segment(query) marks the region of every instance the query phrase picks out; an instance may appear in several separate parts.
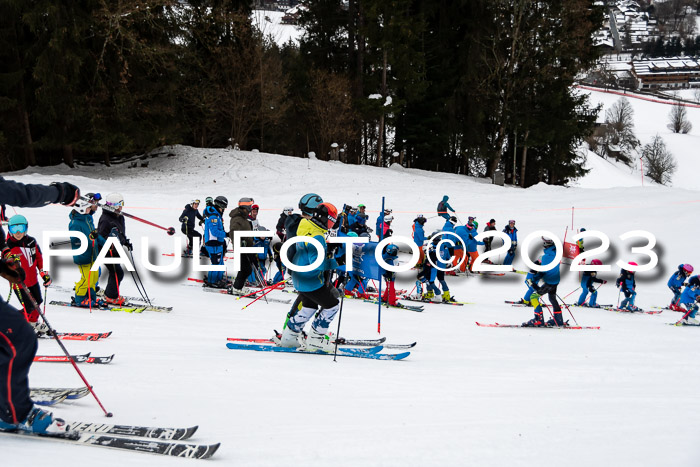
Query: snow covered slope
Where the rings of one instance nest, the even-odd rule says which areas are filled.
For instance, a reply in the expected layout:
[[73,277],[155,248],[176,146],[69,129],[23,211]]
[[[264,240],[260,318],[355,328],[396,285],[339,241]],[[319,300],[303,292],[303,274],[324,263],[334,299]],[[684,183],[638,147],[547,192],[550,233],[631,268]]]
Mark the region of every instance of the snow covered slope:
[[[601,330],[499,329],[477,327],[474,322],[520,323],[532,317],[532,310],[502,303],[523,296],[523,276],[447,278],[453,295],[474,304],[462,306],[427,305],[422,314],[393,309],[381,311],[382,335],[395,343],[419,342],[406,361],[388,362],[317,356],[255,353],[225,349],[226,337],[267,337],[282,326],[289,305],[259,302],[243,310],[246,301],[201,291],[185,278],[199,275],[185,259],[183,272],[165,277],[147,273],[142,264],[136,265],[155,304],[175,306],[171,313],[127,314],[46,306],[49,321],[60,331],[115,331],[109,339],[98,342],[65,342],[71,353],[116,354],[113,364],[81,367],[117,423],[168,426],[201,425],[194,442],[223,442],[215,458],[225,466],[418,466],[435,465],[520,466],[658,465],[697,466],[700,462],[697,440],[700,405],[693,392],[700,384],[696,354],[700,328],[668,327],[680,314],[630,315],[601,310],[570,309],[579,324],[600,326]],[[419,170],[395,170],[285,157],[263,153],[174,147],[174,156],[151,159],[148,168],[35,168],[3,176],[29,184],[68,179],[86,191],[123,192],[127,212],[176,229],[182,207],[194,198],[225,195],[233,206],[240,197],[251,196],[261,206],[260,223],[272,230],[284,205],[296,205],[303,193],[316,192],[335,205],[366,203],[372,228],[383,195],[395,214],[395,234],[410,236],[412,219],[419,213],[433,217],[437,203],[446,193],[461,220],[475,214],[482,227],[493,216],[500,230],[510,217],[517,221],[521,241],[533,230],[546,229],[562,237],[574,211],[574,227],[601,230],[610,236],[614,248],[600,258],[606,263],[647,259],[630,253],[631,242],[621,242],[619,234],[641,228],[656,234],[660,264],[653,272],[638,275],[638,306],[666,305],[671,299],[665,281],[680,263],[700,264],[696,243],[698,193],[677,188],[638,186],[596,189],[537,186],[526,190],[476,183],[467,177]],[[54,466],[189,465],[194,462],[27,439],[1,438],[3,465],[20,467],[28,462]],[[343,306],[341,335],[351,338],[377,337],[377,308],[369,303],[347,300]],[[147,235],[153,249],[151,260],[162,264],[173,259],[159,254],[173,252],[172,240],[159,230],[127,219],[127,230],[139,258],[143,248],[139,238]],[[30,375],[32,386],[78,386],[81,380],[68,365],[36,363]],[[58,205],[39,209],[16,209],[29,218],[31,234],[67,228],[69,210]],[[55,407],[55,413],[67,419],[105,421],[94,401],[88,398]],[[58,285],[71,286],[79,274],[70,261],[54,261],[51,271]],[[558,294],[569,302],[578,297],[578,274],[566,272]],[[599,294],[599,303],[617,303],[618,293],[612,283],[619,269],[614,266]],[[39,353],[60,354],[57,344],[42,339]],[[413,288],[414,275],[408,272],[399,279],[398,288]],[[127,272],[122,294],[138,294]],[[48,300],[68,299],[68,294],[50,290]],[[432,217],[425,231],[442,228],[442,223]],[[294,298],[288,294],[272,292],[276,299]],[[7,284],[0,284],[0,293],[7,297]]]
[[[657,134],[662,137],[668,149],[676,158],[677,170],[673,178],[673,186],[693,190],[699,190],[698,175],[700,173],[700,153],[698,149],[700,142],[700,107],[686,106],[688,119],[694,127],[689,134],[675,134],[667,128],[669,114],[672,108],[672,102],[664,103],[648,101],[649,97],[632,93],[606,92],[584,89],[579,92],[590,94],[591,105],[603,104],[599,120],[604,121],[605,111],[622,97],[626,97],[634,110],[635,133],[642,146],[650,142]],[[641,175],[639,170],[634,170],[621,164],[613,164],[588,151],[588,167],[593,169],[588,175],[574,182],[576,186],[589,188],[617,186],[641,186]],[[600,170],[602,165],[606,165],[606,169]],[[610,181],[608,175],[615,175]],[[645,177],[645,184],[650,180]],[[618,167],[613,170],[612,165]]]

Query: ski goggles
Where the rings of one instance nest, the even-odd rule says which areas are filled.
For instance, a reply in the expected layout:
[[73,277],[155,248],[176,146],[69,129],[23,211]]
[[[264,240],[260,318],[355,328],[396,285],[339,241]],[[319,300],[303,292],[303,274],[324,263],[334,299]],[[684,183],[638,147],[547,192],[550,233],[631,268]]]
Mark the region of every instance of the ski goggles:
[[515,224],[515,220],[509,220],[509,224]]
[[123,207],[124,205],[124,200],[121,200],[115,203],[111,202],[106,202],[106,205],[114,207]]
[[10,225],[9,224],[8,229],[11,234],[22,233],[26,233],[28,227],[27,224],[13,224],[15,225]]
[[194,199],[196,200],[192,200],[191,204],[200,204],[200,200],[198,199]]

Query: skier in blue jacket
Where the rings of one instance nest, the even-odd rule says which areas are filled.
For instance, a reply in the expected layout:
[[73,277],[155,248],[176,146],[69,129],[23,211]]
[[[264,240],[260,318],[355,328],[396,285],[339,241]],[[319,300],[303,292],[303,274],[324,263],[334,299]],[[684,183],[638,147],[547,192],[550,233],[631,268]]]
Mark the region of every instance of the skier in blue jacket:
[[444,195],[442,201],[438,203],[437,208],[437,214],[449,221],[450,216],[448,211],[455,212],[448,202],[449,198],[447,195]]
[[676,311],[681,311],[679,300],[681,295],[681,291],[685,281],[692,273],[694,270],[693,266],[689,264],[680,264],[678,269],[669,279],[667,285],[674,295],[671,303],[669,306],[670,309]]
[[412,237],[414,241],[420,252],[420,254],[417,266],[420,267],[423,263],[425,256],[423,245],[426,239],[425,237],[424,226],[426,222],[425,218],[421,213],[414,219],[413,226],[413,232]]
[[[601,307],[596,303],[597,297],[597,290],[594,285],[596,283],[605,284],[607,281],[599,279],[595,276],[597,275],[595,271],[584,271],[581,280],[581,286],[582,292],[576,305],[597,308]],[[591,260],[591,265],[602,265],[602,262],[598,259]],[[589,302],[585,305],[586,297],[590,291],[591,295]]]
[[695,318],[698,310],[698,302],[700,302],[700,277],[697,275],[690,278],[687,285],[683,291],[679,300],[683,308],[681,309],[687,312],[680,321],[680,324],[689,325],[700,325],[700,322]]
[[[212,206],[207,206],[204,211],[205,224],[204,227],[204,243],[212,265],[224,265],[224,248],[226,244],[226,233],[224,229],[222,216],[228,205],[228,201],[226,197],[222,196],[217,196]],[[228,282],[224,277],[224,271],[209,271],[205,283],[208,287],[219,288],[227,288]]]
[[[533,278],[528,284],[534,289],[530,301],[535,308],[534,312],[535,316],[532,320],[526,322],[521,326],[528,327],[557,326],[565,326],[562,316],[561,308],[558,302],[556,293],[558,285],[560,281],[560,265],[557,263],[553,268],[547,271],[543,271],[537,272]],[[553,240],[542,236],[544,253],[541,259],[541,264],[545,266],[550,264],[554,261],[556,254],[556,247]],[[541,304],[538,299],[546,293],[553,309],[553,314],[554,318],[545,323]],[[538,284],[541,279],[543,284]]]
[[517,246],[518,242],[517,233],[518,230],[515,226],[515,220],[509,220],[508,225],[504,228],[503,232],[509,236],[511,240],[511,245],[508,251],[503,264],[506,265],[511,265],[514,259]]
[[[629,311],[640,311],[640,309],[634,305],[637,293],[636,292],[636,287],[635,274],[633,271],[622,268],[620,274],[620,275],[616,281],[616,285],[625,296],[619,307],[621,309]],[[629,262],[629,266],[637,266],[637,263],[633,262]]]

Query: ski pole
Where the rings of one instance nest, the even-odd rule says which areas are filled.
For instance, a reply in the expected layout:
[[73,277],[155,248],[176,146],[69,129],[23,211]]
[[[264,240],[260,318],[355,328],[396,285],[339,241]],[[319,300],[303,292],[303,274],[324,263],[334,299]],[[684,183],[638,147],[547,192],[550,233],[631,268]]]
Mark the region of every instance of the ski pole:
[[274,285],[267,288],[268,290],[264,293],[258,297],[257,297],[251,302],[243,307],[242,306],[242,310],[253,304],[262,298],[266,295],[274,290],[278,289],[277,284]]
[[[118,212],[116,208],[103,204],[97,204],[97,206],[103,209],[114,213],[118,213],[124,216],[146,224],[166,231],[168,235],[174,235],[175,231],[174,227],[164,227],[144,219],[138,217],[128,213],[122,211]],[[91,202],[87,197],[81,197],[80,199],[87,202]]]
[[557,295],[557,297],[562,303],[566,308],[569,313],[576,324],[578,327],[579,325],[576,319],[572,313],[568,305]]
[[[140,295],[151,307],[152,305],[151,301],[147,293],[145,287],[141,279],[137,269],[136,269],[134,265],[134,271],[130,271],[132,276],[132,279],[136,285]],[[133,255],[133,253],[130,249],[129,254],[131,256],[132,264],[136,265]]]
[[336,362],[339,339],[340,339],[340,328],[342,316],[342,312],[344,300],[344,294],[342,294],[341,297],[339,313],[338,322],[337,333],[335,341],[334,360],[334,362]]
[[[580,286],[578,287],[573,291],[565,296],[564,299],[568,298],[571,295],[581,288]],[[563,300],[562,301],[563,303]]]
[[70,240],[66,240],[64,241],[52,242],[50,243],[50,247],[61,246],[71,244],[71,242]]
[[59,345],[88,389],[91,393],[104,413],[106,417],[113,417],[112,413],[107,411],[97,396],[92,387],[87,380],[64,345],[59,338],[54,328],[49,323],[47,320],[44,312],[42,312],[36,301],[24,283],[19,284],[34,307],[39,313],[41,315],[42,319],[49,329],[49,333]]

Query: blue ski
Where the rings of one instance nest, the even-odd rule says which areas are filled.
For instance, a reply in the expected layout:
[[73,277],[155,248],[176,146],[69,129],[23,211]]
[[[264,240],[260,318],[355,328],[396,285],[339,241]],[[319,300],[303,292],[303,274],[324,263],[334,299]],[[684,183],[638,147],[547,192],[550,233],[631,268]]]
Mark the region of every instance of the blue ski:
[[[338,348],[338,356],[386,360],[400,360],[408,356],[411,352],[407,352],[396,354],[383,354],[379,353],[383,348],[381,345],[366,349],[360,349]],[[321,351],[301,350],[294,348],[279,347],[273,344],[241,344],[229,342],[225,345],[230,349],[237,350],[246,350],[261,351],[295,353],[325,355],[331,355],[333,354]]]

